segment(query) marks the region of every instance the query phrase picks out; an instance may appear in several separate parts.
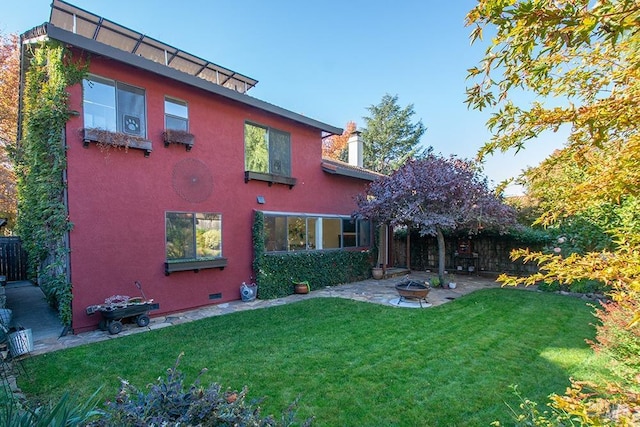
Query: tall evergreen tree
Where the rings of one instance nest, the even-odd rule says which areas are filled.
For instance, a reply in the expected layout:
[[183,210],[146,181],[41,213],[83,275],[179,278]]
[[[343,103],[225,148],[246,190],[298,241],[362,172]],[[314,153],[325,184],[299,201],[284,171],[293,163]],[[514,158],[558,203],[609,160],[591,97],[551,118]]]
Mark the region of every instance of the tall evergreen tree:
[[364,159],[364,167],[380,173],[389,174],[398,169],[408,158],[420,156],[424,150],[419,148],[420,140],[426,129],[421,120],[415,123],[411,121],[414,114],[413,103],[403,108],[398,104],[398,95],[392,96],[386,93],[379,104],[367,107],[370,116],[364,117],[365,127],[362,131],[362,136],[365,142],[363,155]]

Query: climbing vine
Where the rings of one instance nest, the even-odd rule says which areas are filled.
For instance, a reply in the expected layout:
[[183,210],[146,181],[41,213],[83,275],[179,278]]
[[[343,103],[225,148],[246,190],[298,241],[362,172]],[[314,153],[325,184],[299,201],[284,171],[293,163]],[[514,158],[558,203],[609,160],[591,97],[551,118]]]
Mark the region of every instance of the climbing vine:
[[21,140],[13,155],[17,176],[18,210],[17,230],[28,253],[30,278],[37,279],[50,303],[58,309],[63,324],[71,325],[71,284],[68,279],[67,266],[68,249],[65,241],[72,226],[67,215],[64,174],[66,167],[66,154],[64,134],[65,126],[70,116],[67,88],[81,81],[88,69],[88,61],[73,60],[70,52],[57,42],[46,42],[30,47],[31,60],[24,79]]

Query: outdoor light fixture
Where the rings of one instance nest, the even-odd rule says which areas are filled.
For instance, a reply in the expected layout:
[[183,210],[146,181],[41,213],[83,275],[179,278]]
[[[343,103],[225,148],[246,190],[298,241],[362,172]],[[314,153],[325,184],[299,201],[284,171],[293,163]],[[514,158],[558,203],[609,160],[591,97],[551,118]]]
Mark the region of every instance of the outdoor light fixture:
[[265,204],[265,200],[264,196],[257,196],[257,200],[258,204]]

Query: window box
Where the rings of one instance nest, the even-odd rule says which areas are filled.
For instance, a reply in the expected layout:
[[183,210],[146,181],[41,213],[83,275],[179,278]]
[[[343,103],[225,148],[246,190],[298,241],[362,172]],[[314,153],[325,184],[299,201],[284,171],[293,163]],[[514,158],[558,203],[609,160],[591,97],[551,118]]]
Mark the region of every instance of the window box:
[[152,150],[152,142],[143,138],[134,136],[119,132],[115,132],[102,129],[92,128],[85,128],[83,131],[83,145],[86,149],[91,141],[102,147],[114,147],[118,148],[123,147],[127,150],[130,149],[136,149],[143,150],[145,157],[149,156]]
[[169,275],[173,272],[184,271],[190,271],[198,272],[203,269],[210,269],[217,268],[224,269],[227,265],[227,258],[215,258],[217,259],[199,260],[181,260],[165,262],[165,275]]
[[190,151],[194,145],[195,139],[194,135],[185,131],[168,129],[163,132],[163,138],[165,147],[167,147],[171,144],[181,144],[185,145],[186,151]]
[[268,182],[270,187],[273,183],[288,185],[291,190],[295,186],[297,182],[296,178],[273,174],[249,171],[245,171],[245,184],[251,180],[255,180]]

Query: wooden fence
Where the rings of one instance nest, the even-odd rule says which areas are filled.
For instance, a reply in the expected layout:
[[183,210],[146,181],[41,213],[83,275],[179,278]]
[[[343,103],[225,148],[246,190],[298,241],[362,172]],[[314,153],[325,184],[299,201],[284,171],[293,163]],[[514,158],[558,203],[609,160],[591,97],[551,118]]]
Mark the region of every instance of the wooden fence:
[[[537,271],[537,266],[534,262],[525,264],[521,261],[514,261],[510,259],[510,253],[513,249],[527,247],[533,250],[540,250],[542,246],[528,246],[504,236],[477,236],[471,239],[448,238],[445,245],[445,268],[454,273],[507,273],[517,275],[528,275]],[[438,262],[438,247],[435,237],[421,237],[412,232],[410,243],[411,261],[411,269],[422,270],[428,269],[437,270]],[[406,251],[406,237],[393,239],[394,267],[403,267],[407,266]]]
[[0,237],[0,275],[6,276],[7,281],[27,280],[27,257],[26,252],[22,247],[21,242],[19,237]]

